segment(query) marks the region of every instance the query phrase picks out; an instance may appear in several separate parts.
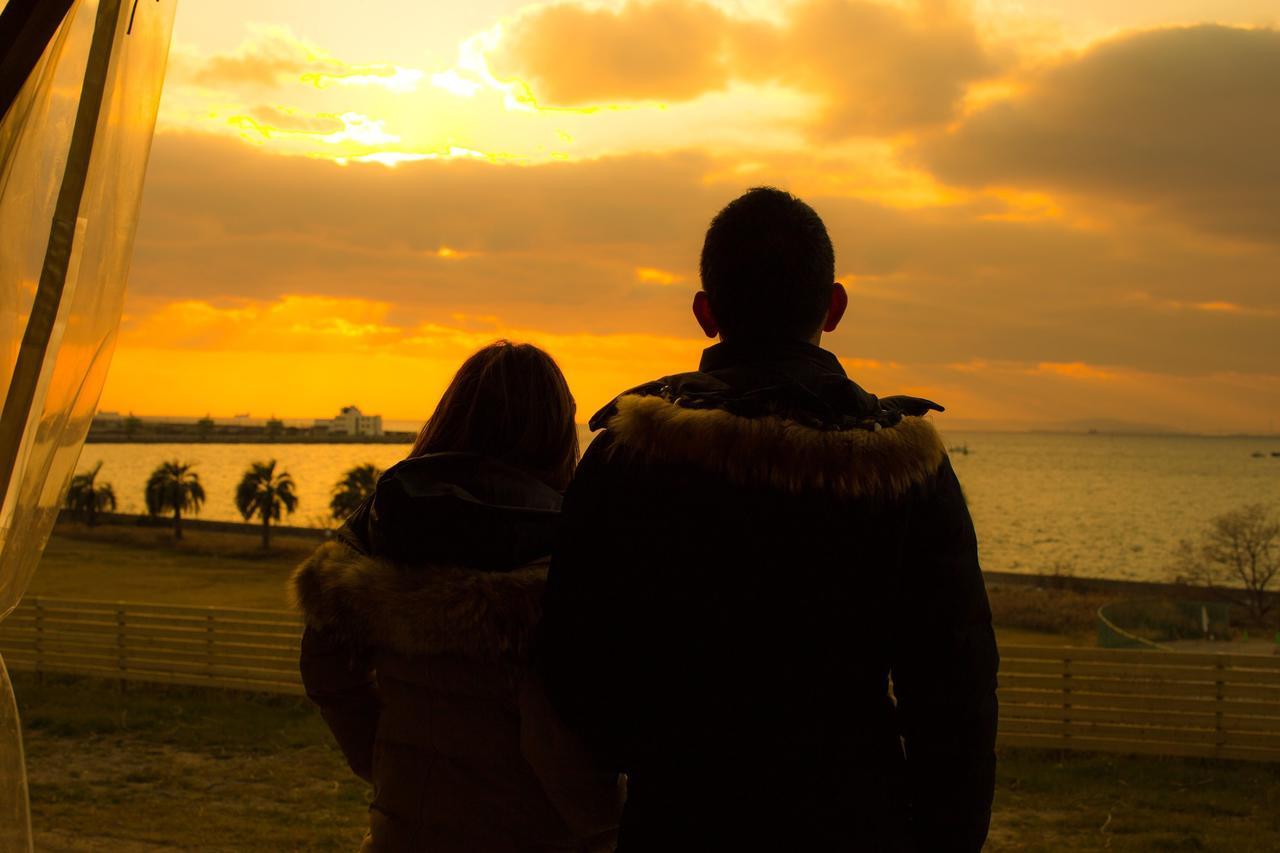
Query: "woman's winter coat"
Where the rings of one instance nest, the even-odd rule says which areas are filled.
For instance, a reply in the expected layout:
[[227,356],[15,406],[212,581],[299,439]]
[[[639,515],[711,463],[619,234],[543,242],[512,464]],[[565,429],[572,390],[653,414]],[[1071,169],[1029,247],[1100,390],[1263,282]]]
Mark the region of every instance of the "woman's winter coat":
[[354,772],[374,784],[367,851],[512,851],[609,849],[620,801],[616,775],[598,771],[556,719],[528,668],[531,639],[540,617],[548,554],[557,529],[560,495],[534,477],[491,459],[473,454],[438,454],[402,462],[382,476],[374,496],[344,526],[337,541],[325,544],[294,573],[293,590],[306,622],[300,670],[309,697],[318,705]]

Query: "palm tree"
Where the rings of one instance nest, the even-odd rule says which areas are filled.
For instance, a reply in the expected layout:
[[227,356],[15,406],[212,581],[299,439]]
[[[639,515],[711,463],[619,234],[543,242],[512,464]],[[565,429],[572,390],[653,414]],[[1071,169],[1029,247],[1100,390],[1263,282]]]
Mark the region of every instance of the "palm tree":
[[273,459],[267,462],[254,462],[246,471],[237,488],[235,499],[237,507],[246,521],[257,515],[262,521],[262,544],[264,549],[269,547],[271,521],[280,521],[282,509],[292,514],[298,503],[294,482],[290,474],[284,471],[276,473],[277,461]]
[[115,511],[118,502],[111,483],[96,484],[96,477],[102,468],[103,462],[99,460],[96,465],[88,471],[76,474],[71,481],[65,504],[66,508],[76,512],[91,526],[95,525],[98,512]]
[[352,514],[373,492],[382,471],[375,464],[365,463],[354,467],[346,471],[342,479],[335,484],[330,504],[333,519],[343,520]]
[[181,517],[183,512],[197,513],[205,500],[205,493],[198,476],[192,469],[194,463],[180,463],[176,460],[164,462],[153,471],[146,484],[145,495],[147,509],[153,517],[172,510],[173,515],[175,539],[182,539]]

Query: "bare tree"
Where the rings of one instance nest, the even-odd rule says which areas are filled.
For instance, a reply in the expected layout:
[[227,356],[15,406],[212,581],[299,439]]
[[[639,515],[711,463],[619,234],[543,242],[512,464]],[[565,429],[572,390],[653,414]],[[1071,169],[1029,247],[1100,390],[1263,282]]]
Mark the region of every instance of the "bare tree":
[[1280,521],[1269,507],[1262,504],[1250,504],[1223,514],[1213,519],[1197,542],[1184,540],[1180,543],[1179,580],[1208,588],[1223,598],[1248,609],[1256,619],[1262,620],[1273,607],[1274,599],[1268,588],[1280,573]]

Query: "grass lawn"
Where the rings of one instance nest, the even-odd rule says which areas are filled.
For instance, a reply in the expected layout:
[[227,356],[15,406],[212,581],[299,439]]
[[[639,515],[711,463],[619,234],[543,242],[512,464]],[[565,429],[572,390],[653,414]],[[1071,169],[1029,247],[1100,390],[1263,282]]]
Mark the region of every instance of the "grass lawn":
[[[317,714],[303,700],[203,690],[132,685],[127,692],[91,679],[50,679],[41,685],[26,673],[14,675],[26,733],[38,850],[355,850],[364,831],[367,790],[347,769]],[[1175,850],[1280,851],[1280,766],[1009,750],[1002,755],[989,851]],[[316,539],[279,535],[265,553],[256,535],[191,530],[176,544],[166,529],[62,525],[55,531],[28,595],[275,609],[287,607],[284,588],[289,572],[318,544]],[[989,590],[999,639],[1006,644],[1092,645],[1099,594],[995,585]]]
[[[271,550],[263,552],[257,534],[188,530],[182,542],[175,542],[167,528],[101,526],[94,528],[63,522],[57,527],[27,594],[63,598],[87,598],[207,606],[288,609],[285,585],[291,570],[319,544],[316,539],[280,534],[273,537]],[[989,591],[998,635],[1001,642],[1021,644],[1093,645],[1097,607],[1108,599],[1103,596],[1063,590],[1045,590],[1018,585],[992,586]]]
[[183,849],[216,851],[357,850],[366,822],[367,786],[349,773],[317,713],[304,700],[211,690],[132,686],[124,693],[112,684],[89,679],[49,678],[41,686],[28,674],[13,675],[24,726],[37,850],[141,851]]
[[989,851],[1197,851],[1244,853],[1280,850],[1280,766],[1262,763],[1237,763],[1190,759],[1114,756],[1007,749],[1001,756]]
[[1091,633],[1075,633],[1069,634],[1030,630],[1021,628],[996,625],[995,629],[998,645],[1063,646],[1095,646],[1095,636]]
[[168,528],[117,526],[86,527],[76,524],[60,524],[51,538],[27,594],[61,598],[79,598],[238,608],[288,609],[285,586],[291,570],[319,544],[319,540],[280,534],[273,537],[270,551],[263,551],[258,535],[188,530],[181,542],[175,542]]
[[[38,685],[30,675],[14,677],[26,731],[37,850],[147,851],[177,849],[215,851],[355,850],[365,827],[366,786],[349,773],[316,713],[302,700],[193,689],[131,686],[127,692],[95,680],[62,678]],[[1018,750],[1002,754],[989,851],[1272,851],[1280,849],[1280,767],[1190,760],[1098,756]]]

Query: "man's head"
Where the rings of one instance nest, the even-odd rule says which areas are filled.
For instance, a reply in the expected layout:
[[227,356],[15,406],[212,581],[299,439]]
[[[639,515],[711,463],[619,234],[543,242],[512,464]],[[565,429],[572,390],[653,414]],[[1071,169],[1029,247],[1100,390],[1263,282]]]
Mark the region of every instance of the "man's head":
[[823,331],[832,331],[840,321],[848,301],[844,290],[834,279],[834,249],[823,222],[811,207],[788,193],[771,187],[756,187],[729,203],[712,221],[705,238],[700,267],[702,290],[695,298],[694,313],[707,336],[747,342],[817,341]]

